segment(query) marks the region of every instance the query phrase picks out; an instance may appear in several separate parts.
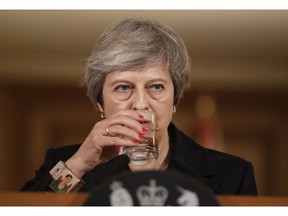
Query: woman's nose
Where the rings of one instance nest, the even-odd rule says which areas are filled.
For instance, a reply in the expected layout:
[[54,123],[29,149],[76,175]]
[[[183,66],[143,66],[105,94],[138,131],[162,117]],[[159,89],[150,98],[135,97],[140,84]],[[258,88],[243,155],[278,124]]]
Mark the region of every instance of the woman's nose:
[[138,93],[134,95],[133,102],[133,109],[136,110],[148,110],[149,108],[149,104],[147,96],[144,92],[138,92]]

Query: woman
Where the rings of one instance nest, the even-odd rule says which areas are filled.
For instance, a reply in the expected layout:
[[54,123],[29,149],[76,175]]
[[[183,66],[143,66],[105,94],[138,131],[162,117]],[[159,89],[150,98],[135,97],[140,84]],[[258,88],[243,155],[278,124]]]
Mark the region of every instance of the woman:
[[[189,86],[189,59],[185,45],[176,33],[168,27],[156,21],[136,19],[131,18],[123,20],[102,34],[88,62],[85,77],[85,82],[89,98],[99,110],[104,120],[97,122],[84,142],[80,145],[67,146],[57,149],[51,149],[47,152],[45,162],[36,174],[35,178],[26,183],[22,189],[24,191],[42,191],[49,190],[49,184],[58,177],[51,172],[57,168],[68,170],[78,178],[80,183],[76,188],[82,191],[89,191],[96,185],[108,178],[123,171],[158,170],[175,170],[195,177],[206,184],[217,194],[257,194],[257,190],[251,163],[235,156],[203,148],[180,131],[171,121],[174,113],[184,90]],[[158,149],[159,155],[156,161],[143,165],[137,165],[129,163],[129,158],[122,153],[122,146],[137,146],[147,131],[140,122],[146,119],[140,112],[144,110],[155,113],[157,117],[159,133]]]

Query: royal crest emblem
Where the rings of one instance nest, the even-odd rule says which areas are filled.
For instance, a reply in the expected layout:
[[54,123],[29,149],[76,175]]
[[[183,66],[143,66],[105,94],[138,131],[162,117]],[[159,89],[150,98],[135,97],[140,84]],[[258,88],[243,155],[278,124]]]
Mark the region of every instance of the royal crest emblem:
[[149,185],[143,185],[138,188],[136,192],[136,195],[139,201],[139,204],[142,206],[164,206],[165,204],[165,202],[168,197],[168,190],[163,186],[156,186],[156,181],[153,179],[151,179],[149,183]]

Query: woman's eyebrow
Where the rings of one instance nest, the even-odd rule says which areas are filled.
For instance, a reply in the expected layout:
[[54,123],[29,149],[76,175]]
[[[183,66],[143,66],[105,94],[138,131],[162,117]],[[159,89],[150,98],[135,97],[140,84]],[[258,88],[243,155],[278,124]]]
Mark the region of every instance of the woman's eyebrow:
[[161,77],[157,78],[154,78],[147,81],[150,82],[160,82],[158,81],[165,83],[169,82],[168,81],[167,79],[164,79]]
[[122,83],[120,82],[124,83],[128,83],[130,84],[133,83],[129,80],[121,78],[117,79],[111,82],[110,85],[114,85],[118,83]]

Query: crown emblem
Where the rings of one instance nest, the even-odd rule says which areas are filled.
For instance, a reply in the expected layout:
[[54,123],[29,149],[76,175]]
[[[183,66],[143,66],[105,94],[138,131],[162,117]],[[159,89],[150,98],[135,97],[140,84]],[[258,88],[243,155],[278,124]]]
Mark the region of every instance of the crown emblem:
[[136,195],[139,201],[139,204],[142,206],[164,206],[165,202],[168,197],[168,191],[165,187],[161,186],[156,186],[156,181],[153,179],[151,179],[149,183],[149,186],[144,185],[139,187],[136,192]]

